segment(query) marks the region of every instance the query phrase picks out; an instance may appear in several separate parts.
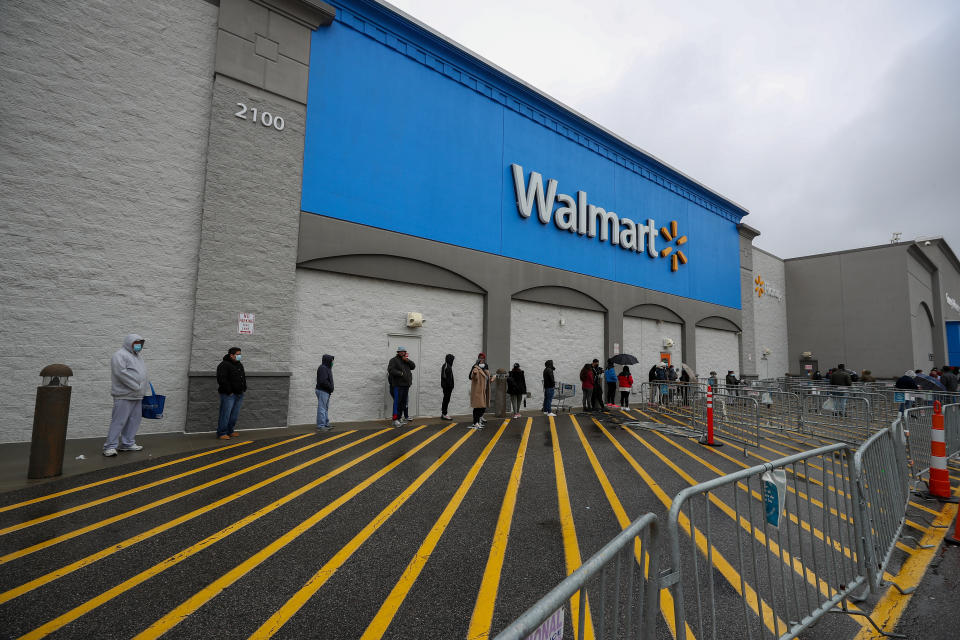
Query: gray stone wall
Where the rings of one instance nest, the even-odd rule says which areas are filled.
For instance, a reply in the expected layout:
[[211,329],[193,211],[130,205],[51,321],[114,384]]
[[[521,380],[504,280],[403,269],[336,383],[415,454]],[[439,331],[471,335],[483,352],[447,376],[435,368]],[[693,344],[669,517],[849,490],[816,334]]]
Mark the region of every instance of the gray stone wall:
[[44,365],[63,361],[75,371],[68,437],[105,435],[111,412],[109,360],[127,332],[137,332],[147,338],[144,356],[158,391],[168,396],[165,420],[143,422],[142,431],[182,430],[187,406],[187,379],[205,161],[218,7],[195,0],[92,2],[4,0],[0,28],[0,210],[0,374],[5,383],[0,399],[0,442],[29,440],[38,373]]
[[510,365],[518,361],[524,367],[529,391],[533,393],[534,407],[542,406],[543,395],[542,374],[545,360],[554,359],[556,382],[579,384],[579,371],[584,364],[597,358],[604,362],[604,312],[517,300],[511,302]]
[[[623,323],[624,342],[623,352],[636,356],[640,363],[630,368],[637,384],[646,381],[649,369],[658,362],[661,352],[671,352],[671,362],[678,367],[683,360],[682,324],[643,318],[623,317]],[[673,340],[675,344],[672,348],[667,348],[662,345],[666,337]]]
[[[330,418],[332,422],[386,418],[386,368],[390,356],[387,344],[389,334],[410,334],[420,337],[420,354],[414,374],[419,378],[419,402],[410,405],[419,407],[421,415],[440,416],[442,393],[439,386],[440,368],[447,353],[454,354],[455,387],[449,410],[458,414],[469,413],[469,389],[468,372],[482,346],[483,295],[306,269],[296,271],[293,319],[294,334],[290,348],[291,377],[289,404],[289,424],[312,423],[316,417],[316,371],[325,352],[334,355],[335,390],[331,399]],[[422,328],[407,328],[405,324],[407,312],[421,312],[427,321]]]
[[739,378],[742,374],[737,369],[737,364],[740,354],[740,349],[738,337],[735,332],[702,327],[696,327],[697,343],[697,372],[701,378],[706,378],[711,370],[717,371],[721,384],[728,369],[733,369]]
[[[286,403],[289,387],[289,376],[265,375],[254,373],[247,373],[247,389],[238,419],[236,430],[271,428],[286,425]],[[188,398],[188,414],[192,417],[187,429],[188,432],[212,432],[217,430],[219,414],[219,396],[215,373],[193,372],[190,377],[191,381]]]
[[[783,261],[775,256],[754,247],[753,252],[753,273],[761,279],[764,294],[758,295],[756,283],[751,291],[753,295],[755,350],[753,356],[756,363],[758,376],[762,378],[782,376],[790,370],[788,347],[787,294]],[[764,349],[769,350],[768,354],[764,354]]]

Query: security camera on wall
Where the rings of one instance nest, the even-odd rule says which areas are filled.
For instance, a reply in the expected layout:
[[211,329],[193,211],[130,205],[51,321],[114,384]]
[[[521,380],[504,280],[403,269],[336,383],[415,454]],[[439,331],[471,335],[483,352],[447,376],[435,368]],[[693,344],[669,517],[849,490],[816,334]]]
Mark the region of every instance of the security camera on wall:
[[414,328],[421,327],[426,323],[421,313],[412,312],[407,314],[406,326],[409,328]]

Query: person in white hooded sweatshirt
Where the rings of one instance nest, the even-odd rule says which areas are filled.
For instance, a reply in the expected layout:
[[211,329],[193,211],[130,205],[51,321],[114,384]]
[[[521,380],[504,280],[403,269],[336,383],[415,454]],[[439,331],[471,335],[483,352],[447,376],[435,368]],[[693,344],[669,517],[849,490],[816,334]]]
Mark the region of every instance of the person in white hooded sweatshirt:
[[128,334],[124,340],[123,347],[114,353],[111,360],[111,394],[114,399],[114,404],[108,436],[103,448],[103,456],[116,456],[118,451],[137,451],[143,448],[135,443],[135,437],[140,425],[142,417],[141,403],[149,388],[147,368],[141,356],[141,351],[145,342],[143,338],[136,334]]

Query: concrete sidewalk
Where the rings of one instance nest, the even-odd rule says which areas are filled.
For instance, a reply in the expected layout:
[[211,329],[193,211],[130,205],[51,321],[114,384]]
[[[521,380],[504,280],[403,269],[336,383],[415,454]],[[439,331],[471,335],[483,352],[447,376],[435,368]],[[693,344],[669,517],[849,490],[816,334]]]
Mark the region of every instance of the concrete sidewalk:
[[[240,442],[263,440],[312,432],[316,428],[313,423],[274,428],[238,430],[240,437],[226,441],[217,440],[214,432],[194,433],[172,432],[139,434],[135,440],[145,448],[136,452],[120,452],[116,457],[104,457],[101,450],[105,436],[94,438],[68,439],[66,443],[62,475],[43,479],[27,479],[30,451],[30,442],[0,444],[0,493],[41,485],[53,481],[103,469],[119,467],[126,464],[188,452],[198,452]],[[391,426],[391,420],[385,419],[361,422],[348,422],[333,424],[334,431],[379,429]],[[447,423],[439,417],[419,417],[411,425]],[[472,415],[452,416],[455,422],[470,422]],[[524,415],[541,415],[539,411],[526,411]]]

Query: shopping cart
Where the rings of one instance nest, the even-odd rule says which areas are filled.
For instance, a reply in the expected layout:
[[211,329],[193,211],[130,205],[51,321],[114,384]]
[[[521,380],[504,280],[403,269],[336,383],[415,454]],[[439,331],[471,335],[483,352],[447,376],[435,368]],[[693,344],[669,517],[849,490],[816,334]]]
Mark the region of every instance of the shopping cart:
[[564,401],[575,396],[577,392],[577,384],[557,383],[554,397],[555,401],[553,409],[557,414],[565,410],[569,413],[572,408],[568,406],[565,406]]

